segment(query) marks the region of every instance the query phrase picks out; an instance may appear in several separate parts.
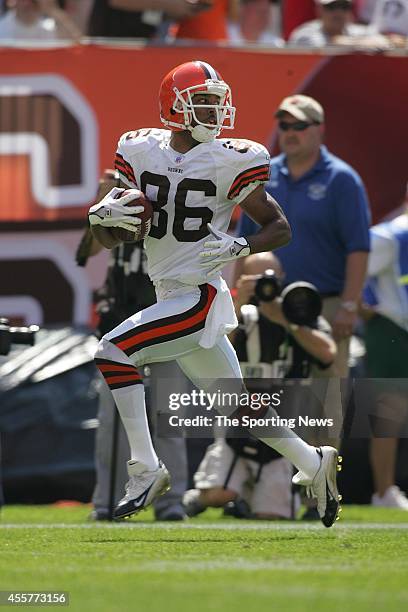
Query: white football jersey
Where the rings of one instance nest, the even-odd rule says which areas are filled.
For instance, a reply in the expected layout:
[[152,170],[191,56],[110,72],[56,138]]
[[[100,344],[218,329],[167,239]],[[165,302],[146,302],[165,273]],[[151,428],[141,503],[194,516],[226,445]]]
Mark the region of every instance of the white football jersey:
[[179,153],[170,146],[171,131],[162,129],[142,129],[135,132],[128,132],[120,138],[116,155],[115,165],[123,182],[130,187],[141,189],[151,201],[155,209],[151,232],[145,241],[149,275],[153,281],[171,279],[193,285],[205,283],[207,272],[202,269],[199,254],[209,236],[207,223],[211,222],[216,229],[227,232],[233,209],[259,184],[269,179],[269,154],[265,147],[253,141],[232,139],[218,139],[209,143],[200,143],[186,153]]

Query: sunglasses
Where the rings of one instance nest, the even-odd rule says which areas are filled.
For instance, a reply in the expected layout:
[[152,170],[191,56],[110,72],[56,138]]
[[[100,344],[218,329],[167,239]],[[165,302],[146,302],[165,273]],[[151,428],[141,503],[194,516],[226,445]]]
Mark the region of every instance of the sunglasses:
[[305,121],[299,121],[291,123],[286,122],[281,120],[278,124],[280,130],[285,132],[291,130],[298,131],[296,132],[304,131],[313,125],[317,125],[318,124],[314,122],[310,123]]
[[349,2],[345,0],[338,0],[331,3],[324,5],[323,6],[324,9],[328,11],[341,10],[351,10],[352,6],[353,5]]

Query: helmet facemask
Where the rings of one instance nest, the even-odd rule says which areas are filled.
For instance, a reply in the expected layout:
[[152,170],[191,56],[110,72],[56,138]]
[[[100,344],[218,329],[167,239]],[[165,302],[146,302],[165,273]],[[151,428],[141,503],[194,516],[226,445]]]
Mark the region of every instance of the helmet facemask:
[[[223,81],[215,81],[211,79],[207,79],[205,83],[185,88],[180,91],[175,87],[173,89],[175,97],[171,112],[174,115],[182,115],[181,122],[172,121],[167,122],[169,126],[177,127],[183,129],[188,129],[192,134],[193,138],[199,142],[208,142],[214,140],[220,133],[222,129],[234,129],[235,109],[231,103],[231,91],[229,86]],[[205,123],[199,120],[195,111],[202,108],[208,110],[212,108],[215,112],[216,123]],[[197,94],[214,95],[220,99],[218,104],[193,104],[193,98]]]

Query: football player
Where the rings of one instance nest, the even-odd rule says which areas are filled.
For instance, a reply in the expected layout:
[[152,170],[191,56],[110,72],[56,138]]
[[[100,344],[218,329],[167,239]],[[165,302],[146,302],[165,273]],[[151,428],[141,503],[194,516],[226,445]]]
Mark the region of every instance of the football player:
[[[136,215],[144,209],[136,203],[142,192],[151,200],[155,211],[151,231],[144,241],[148,263],[148,272],[155,286],[157,297],[156,304],[133,315],[101,339],[96,356],[96,363],[111,390],[129,439],[131,458],[128,462],[129,480],[125,495],[115,510],[115,518],[119,519],[136,513],[150,504],[170,486],[168,472],[157,456],[151,442],[146,415],[143,383],[138,368],[144,364],[176,359],[183,370],[197,387],[207,389],[211,381],[228,378],[235,383],[235,391],[242,390],[242,377],[237,357],[227,335],[237,324],[230,292],[220,273],[225,265],[251,253],[273,250],[290,241],[290,228],[280,206],[265,192],[264,185],[269,175],[269,154],[263,146],[253,141],[218,137],[222,130],[233,129],[235,113],[229,86],[212,66],[202,61],[191,61],[176,67],[165,76],[160,87],[160,118],[166,129],[142,129],[124,134],[119,140],[115,167],[119,171],[126,196],[117,187],[89,210],[89,218],[94,236],[108,249],[118,244],[110,229],[115,226],[131,230],[141,221]],[[283,428],[278,437],[261,439],[289,459],[298,469],[294,482],[308,486],[318,501],[318,510],[323,523],[329,528],[335,520],[339,510],[339,497],[336,483],[337,451],[330,447],[314,448],[289,431]],[[256,235],[233,237],[226,234],[233,209],[237,204],[262,227]],[[226,407],[218,406],[218,412],[227,411]],[[131,209],[126,204],[136,199]]]

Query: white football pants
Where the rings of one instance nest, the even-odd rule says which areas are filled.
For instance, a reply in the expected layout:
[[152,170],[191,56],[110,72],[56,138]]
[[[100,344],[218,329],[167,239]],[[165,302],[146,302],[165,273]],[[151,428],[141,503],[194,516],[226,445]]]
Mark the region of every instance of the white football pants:
[[[181,368],[190,380],[200,389],[208,389],[219,379],[231,379],[232,386],[227,390],[239,393],[243,385],[241,372],[235,351],[227,337],[223,336],[212,348],[204,349],[199,346],[209,310],[216,295],[216,289],[207,283],[185,294],[163,300],[133,315],[101,339],[96,356],[96,363],[112,392],[129,439],[131,458],[142,461],[151,469],[157,468],[157,458],[152,447],[147,425],[142,378],[136,367],[149,363],[177,360]],[[261,438],[264,442],[288,458],[300,470],[313,478],[320,463],[314,448],[304,442],[290,430],[282,428],[281,437]],[[229,405],[224,413],[223,406],[217,406],[218,411],[228,415],[235,410]],[[276,416],[276,412],[269,408],[270,414]],[[256,430],[250,432],[257,436]]]

